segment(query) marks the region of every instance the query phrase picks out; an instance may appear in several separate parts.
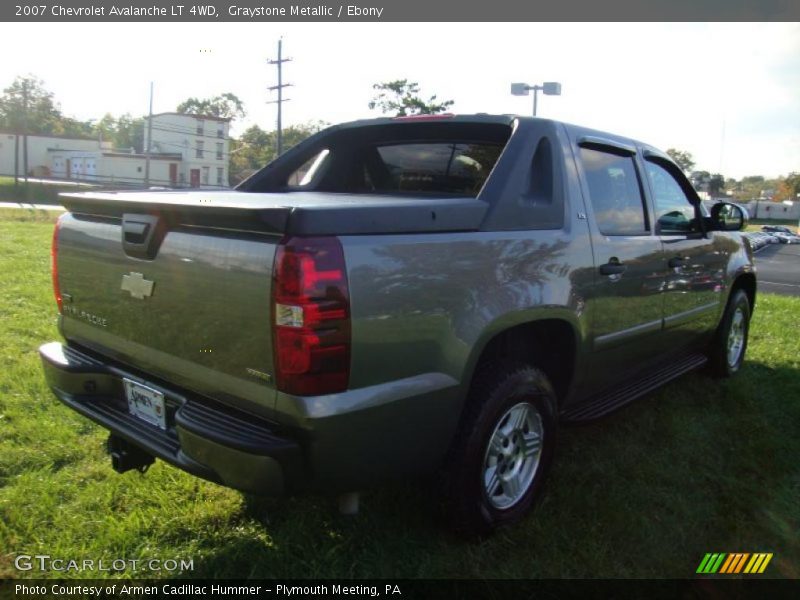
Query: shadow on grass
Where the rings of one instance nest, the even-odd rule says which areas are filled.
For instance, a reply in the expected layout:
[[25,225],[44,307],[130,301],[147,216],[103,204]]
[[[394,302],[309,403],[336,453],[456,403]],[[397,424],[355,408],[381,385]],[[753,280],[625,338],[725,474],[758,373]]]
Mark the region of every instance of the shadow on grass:
[[[446,531],[439,520],[439,504],[432,487],[420,481],[402,481],[361,493],[360,514],[351,516],[339,514],[336,495],[307,494],[278,499],[244,495],[242,504],[241,519],[257,523],[265,530],[266,538],[259,540],[233,540],[228,544],[214,549],[203,561],[203,569],[220,575],[262,577],[306,578],[321,577],[396,577],[400,569],[418,571],[417,561],[424,560],[440,542],[458,543],[457,539]],[[412,547],[418,550],[409,555]]]
[[282,500],[244,496],[238,521],[257,524],[263,535],[253,539],[239,538],[207,550],[202,561],[203,572],[219,577],[234,576],[289,578],[338,577],[691,577],[705,552],[775,552],[772,576],[797,577],[799,514],[800,469],[795,458],[800,452],[797,429],[800,418],[800,403],[788,401],[799,396],[797,370],[749,361],[740,376],[730,381],[717,381],[700,374],[687,375],[625,409],[592,424],[563,430],[551,479],[535,512],[519,525],[501,530],[488,540],[468,542],[449,533],[441,521],[437,498],[432,487],[408,480],[364,493],[361,513],[353,518],[337,514],[336,496],[306,495]]

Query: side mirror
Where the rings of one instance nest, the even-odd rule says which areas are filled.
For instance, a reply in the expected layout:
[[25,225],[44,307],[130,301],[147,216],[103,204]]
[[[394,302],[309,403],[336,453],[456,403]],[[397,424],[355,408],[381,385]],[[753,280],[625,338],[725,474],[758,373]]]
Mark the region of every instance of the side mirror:
[[720,202],[713,205],[710,212],[711,222],[713,230],[722,231],[739,231],[744,229],[747,225],[749,220],[749,216],[745,208],[736,204],[725,202]]

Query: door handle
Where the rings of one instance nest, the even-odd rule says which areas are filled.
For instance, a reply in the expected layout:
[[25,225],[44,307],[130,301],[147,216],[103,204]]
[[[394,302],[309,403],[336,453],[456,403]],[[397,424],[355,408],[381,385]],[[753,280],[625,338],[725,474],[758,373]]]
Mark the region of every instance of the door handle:
[[688,257],[677,256],[670,259],[668,263],[669,268],[678,268],[683,267],[688,259]]
[[627,266],[621,263],[620,263],[618,259],[612,258],[608,263],[604,264],[599,267],[599,272],[603,275],[619,275],[625,272],[627,268]]

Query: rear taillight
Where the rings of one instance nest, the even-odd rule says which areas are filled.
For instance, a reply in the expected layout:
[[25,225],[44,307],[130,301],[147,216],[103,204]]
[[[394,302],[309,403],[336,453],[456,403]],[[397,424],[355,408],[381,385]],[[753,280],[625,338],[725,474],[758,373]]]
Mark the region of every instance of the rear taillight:
[[316,395],[340,392],[347,388],[349,376],[351,329],[349,295],[343,251],[340,243],[336,237],[285,238],[278,247],[275,258],[273,288],[273,335],[277,386],[279,390],[296,395]]
[[51,249],[51,270],[54,294],[59,313],[62,313],[62,299],[59,282],[58,271],[58,263],[57,259],[58,251],[58,241],[62,218],[65,216],[62,213],[57,220],[54,227]]

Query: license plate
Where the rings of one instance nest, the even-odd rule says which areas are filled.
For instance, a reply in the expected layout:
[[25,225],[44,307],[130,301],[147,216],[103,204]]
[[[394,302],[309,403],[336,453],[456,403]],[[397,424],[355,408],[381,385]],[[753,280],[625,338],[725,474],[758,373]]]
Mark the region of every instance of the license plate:
[[163,393],[128,379],[123,378],[124,387],[130,414],[138,418],[162,429],[166,429],[166,415],[164,397]]

